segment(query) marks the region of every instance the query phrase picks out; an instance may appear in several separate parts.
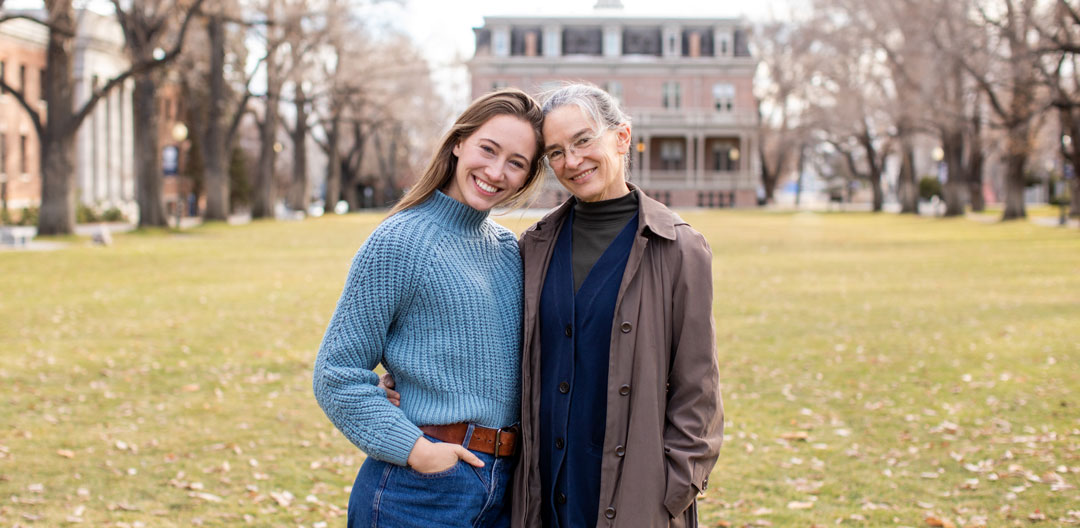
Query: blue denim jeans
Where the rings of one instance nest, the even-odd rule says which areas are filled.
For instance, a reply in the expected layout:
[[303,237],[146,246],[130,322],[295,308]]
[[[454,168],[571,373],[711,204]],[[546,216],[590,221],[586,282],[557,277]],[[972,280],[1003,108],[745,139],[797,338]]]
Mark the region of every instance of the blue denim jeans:
[[[348,509],[348,528],[406,528],[410,527],[439,528],[504,528],[510,526],[510,501],[507,491],[516,457],[496,458],[492,455],[473,451],[486,465],[481,469],[460,461],[448,470],[432,474],[423,474],[412,469],[368,458],[363,464],[357,476],[350,497]],[[440,442],[429,436],[424,436],[432,442]]]

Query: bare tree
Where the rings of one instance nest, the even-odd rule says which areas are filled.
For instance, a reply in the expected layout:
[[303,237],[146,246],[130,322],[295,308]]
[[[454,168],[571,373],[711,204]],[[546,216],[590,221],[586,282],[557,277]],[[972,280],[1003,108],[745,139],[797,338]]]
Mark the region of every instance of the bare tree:
[[114,88],[132,77],[145,75],[175,59],[180,53],[188,21],[202,0],[194,0],[188,15],[181,24],[172,48],[158,57],[150,55],[134,57],[130,67],[95,90],[81,107],[74,108],[74,81],[72,75],[72,52],[76,29],[75,11],[71,0],[45,0],[46,20],[20,15],[9,17],[30,19],[45,24],[49,30],[44,79],[44,97],[47,108],[44,116],[34,105],[29,103],[21,87],[17,89],[8,85],[0,78],[0,87],[12,94],[31,119],[40,144],[40,163],[42,183],[41,204],[38,227],[40,234],[68,234],[74,232],[76,196],[74,163],[75,157],[75,136],[82,123],[92,112],[99,100]]
[[[136,200],[139,207],[139,226],[166,226],[167,222],[163,199],[163,182],[159,155],[158,116],[159,107],[157,95],[160,76],[154,71],[147,70],[136,73],[133,94],[134,145],[136,188]],[[124,34],[128,52],[135,63],[146,63],[151,62],[172,29],[171,23],[182,17],[173,57],[161,56],[172,59],[179,54],[188,25],[199,9],[204,0],[192,0],[188,2],[175,2],[167,0],[146,0],[132,4],[127,8],[118,0],[111,0],[116,11],[116,16]]]
[[1043,39],[1040,48],[1040,71],[1050,89],[1051,103],[1057,112],[1061,135],[1058,141],[1061,155],[1072,168],[1072,177],[1067,180],[1070,190],[1070,216],[1080,217],[1080,176],[1077,172],[1080,167],[1080,73],[1078,57],[1080,53],[1080,8],[1075,7],[1065,0],[1058,0],[1055,11],[1048,24],[1038,27]]
[[755,55],[759,57],[770,82],[758,84],[756,92],[759,122],[759,133],[758,152],[762,173],[762,182],[766,202],[771,203],[778,183],[789,170],[796,155],[795,147],[804,141],[805,132],[800,121],[800,115],[806,96],[804,92],[811,73],[815,70],[814,55],[810,50],[811,43],[802,28],[797,25],[773,22],[762,26],[755,31]]
[[947,46],[938,46],[942,51],[953,55],[957,64],[970,74],[986,99],[996,119],[996,125],[1002,128],[1006,134],[1005,157],[1005,207],[1002,220],[1026,218],[1024,194],[1026,184],[1025,171],[1032,148],[1037,119],[1046,107],[1041,100],[1044,94],[1038,79],[1038,45],[1031,38],[1039,26],[1039,3],[1035,0],[1000,0],[995,3],[996,11],[992,11],[987,7],[988,2],[976,3],[971,22],[983,26],[990,31],[989,50],[951,49]]
[[[331,88],[314,105],[317,121],[313,136],[329,158],[325,199],[329,208],[342,198],[354,209],[362,205],[359,187],[363,184],[379,189],[385,197],[395,193],[404,185],[402,178],[421,169],[430,153],[429,148],[445,127],[446,111],[430,80],[431,73],[415,45],[402,35],[384,32],[366,38],[355,20],[342,26],[344,38],[328,37],[327,47],[333,50],[337,68],[327,72]],[[362,176],[365,167],[378,175],[366,182]],[[377,196],[376,204],[383,205],[383,196]]]
[[[241,120],[245,113],[251,96],[250,85],[254,73],[232,84],[240,87],[230,86],[226,74],[226,59],[230,41],[228,26],[244,29],[265,22],[241,20],[237,3],[223,0],[215,5],[206,15],[206,29],[209,42],[208,51],[208,67],[206,74],[208,89],[207,97],[210,107],[201,133],[205,164],[206,200],[205,220],[224,221],[229,213],[229,178],[227,172],[228,161]],[[246,50],[234,49],[232,57],[246,58]],[[241,45],[234,48],[242,48],[243,32],[237,32],[236,37]],[[242,63],[231,66],[233,71],[244,71]]]
[[872,192],[872,207],[875,212],[882,211],[884,199],[883,178],[886,158],[891,151],[892,139],[889,133],[894,121],[888,110],[895,107],[891,93],[895,93],[889,77],[889,71],[878,57],[872,42],[863,32],[841,30],[849,22],[842,16],[849,7],[841,0],[827,0],[817,4],[821,10],[809,24],[808,32],[812,37],[813,53],[828,55],[830,60],[817,63],[810,81],[814,86],[810,98],[815,101],[815,108],[809,113],[815,117],[810,121],[842,157],[852,177],[868,182]]

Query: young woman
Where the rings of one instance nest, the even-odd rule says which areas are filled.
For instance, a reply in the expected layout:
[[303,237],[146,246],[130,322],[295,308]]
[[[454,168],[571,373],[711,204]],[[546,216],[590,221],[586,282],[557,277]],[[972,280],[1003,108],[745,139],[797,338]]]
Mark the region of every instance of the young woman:
[[[349,502],[348,525],[371,527],[471,527],[508,526],[510,506],[504,497],[516,457],[516,432],[511,427],[519,420],[522,295],[522,266],[514,234],[487,218],[491,207],[522,200],[539,181],[542,113],[533,98],[518,90],[500,90],[475,100],[447,133],[425,174],[367,239],[354,258],[340,299],[323,339],[314,368],[314,391],[318,402],[335,426],[369,456],[358,473]],[[401,406],[389,402],[373,370],[380,362],[395,378]]]
[[630,120],[607,93],[591,85],[568,85],[550,94],[543,106],[544,157],[557,179],[574,196],[524,233],[519,243],[524,264],[524,334],[522,360],[522,450],[513,484],[513,526],[572,528],[600,526],[680,527],[697,525],[695,496],[705,488],[722,440],[723,420],[712,321],[712,254],[704,238],[674,213],[627,182],[631,132]]

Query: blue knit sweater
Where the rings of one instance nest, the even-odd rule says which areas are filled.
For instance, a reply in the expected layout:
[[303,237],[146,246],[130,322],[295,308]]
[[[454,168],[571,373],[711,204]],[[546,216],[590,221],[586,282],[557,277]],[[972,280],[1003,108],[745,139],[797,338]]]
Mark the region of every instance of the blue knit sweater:
[[[314,395],[329,418],[346,437],[373,458],[404,466],[413,445],[422,434],[417,425],[471,422],[490,427],[506,427],[518,421],[520,389],[519,373],[522,319],[522,265],[514,233],[488,219],[487,212],[475,210],[438,191],[429,200],[389,217],[377,227],[355,256],[339,302],[322,341],[314,369]],[[402,399],[400,409],[389,403],[373,369],[381,362],[394,377]]]

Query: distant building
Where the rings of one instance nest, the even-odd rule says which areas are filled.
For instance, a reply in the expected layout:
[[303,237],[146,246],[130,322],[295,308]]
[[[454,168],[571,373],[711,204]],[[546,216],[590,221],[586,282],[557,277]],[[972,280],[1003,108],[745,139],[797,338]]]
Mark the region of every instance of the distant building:
[[[36,207],[40,204],[41,192],[39,141],[31,118],[11,93],[6,90],[0,90],[0,186],[9,210],[18,211],[25,207]],[[24,93],[26,101],[44,115],[45,107],[41,85],[46,59],[45,49],[48,36],[47,29],[40,24],[26,20],[15,19],[0,24],[0,75],[7,85]]]
[[[79,129],[76,140],[76,180],[78,188],[77,198],[82,204],[101,209],[118,207],[132,220],[136,219],[133,136],[132,97],[133,82],[129,79],[101,99]],[[77,15],[77,25],[73,51],[73,73],[75,108],[81,108],[96,89],[129,68],[131,63],[125,50],[125,40],[121,29],[114,16],[98,14],[88,10],[80,10]]]
[[[77,202],[101,211],[115,206],[133,221],[137,219],[132,96],[134,81],[129,78],[99,100],[76,134],[75,182]],[[76,13],[76,33],[72,49],[74,109],[79,109],[89,100],[94,91],[128,69],[131,64],[122,30],[114,17],[83,9]],[[40,205],[41,193],[39,141],[29,116],[11,94],[1,93],[0,98],[0,172],[7,180],[9,209]],[[25,91],[28,99],[46,119],[46,109],[42,87],[46,64],[47,28],[35,22],[17,19],[0,23],[0,73],[9,85]],[[181,159],[186,152],[186,142],[174,139],[172,129],[183,117],[182,98],[177,83],[167,78],[159,87],[159,151],[165,156],[178,154]],[[178,203],[187,206],[194,184],[187,178],[165,176],[164,198],[172,215]],[[26,10],[19,13],[43,17],[42,10]]]
[[[757,156],[757,115],[752,89],[757,62],[749,53],[746,30],[739,20],[727,18],[645,17],[624,13],[618,0],[601,0],[591,14],[568,16],[488,16],[481,27],[475,28],[476,54],[468,63],[474,98],[495,89],[513,85],[537,96],[567,81],[589,81],[619,99],[632,118],[633,144],[631,178],[651,196],[669,205],[711,207],[749,206],[756,204],[759,182]],[[552,206],[567,196],[557,182],[549,181],[538,205]]]

